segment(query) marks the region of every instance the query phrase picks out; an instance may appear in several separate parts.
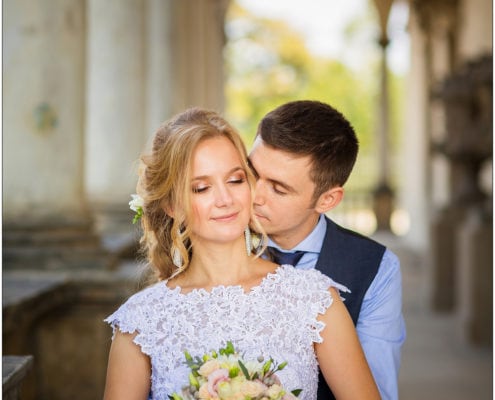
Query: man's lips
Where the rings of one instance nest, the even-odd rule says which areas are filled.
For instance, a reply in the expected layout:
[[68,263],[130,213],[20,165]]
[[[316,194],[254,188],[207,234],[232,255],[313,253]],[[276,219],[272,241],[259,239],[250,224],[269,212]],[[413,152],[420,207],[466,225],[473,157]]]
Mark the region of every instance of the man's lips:
[[257,217],[256,218],[261,220],[262,219],[267,220],[269,219],[265,216],[261,214],[257,213],[253,214]]

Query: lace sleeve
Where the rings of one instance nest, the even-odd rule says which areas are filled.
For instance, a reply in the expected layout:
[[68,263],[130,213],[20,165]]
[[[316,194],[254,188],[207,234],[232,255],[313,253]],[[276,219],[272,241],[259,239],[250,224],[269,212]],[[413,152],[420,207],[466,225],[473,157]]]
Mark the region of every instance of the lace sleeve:
[[107,322],[111,326],[113,331],[112,340],[114,339],[117,329],[125,333],[134,333],[137,329],[136,325],[131,317],[132,312],[129,312],[129,308],[127,304],[123,304],[119,309],[109,316],[103,321]]
[[132,296],[113,313],[103,321],[110,324],[113,330],[112,341],[118,328],[122,333],[140,333],[140,327],[146,326],[145,322],[147,311],[146,313],[147,305],[146,307],[147,293],[152,288],[149,288]]
[[326,324],[318,320],[318,316],[324,314],[328,308],[332,305],[333,299],[329,291],[330,287],[335,287],[340,293],[351,292],[348,288],[334,281],[330,278],[317,270],[295,270],[294,293],[298,293],[299,299],[299,303],[307,306],[305,313],[302,309],[300,315],[305,315],[307,318],[306,325],[309,329],[309,335],[312,342],[320,343],[323,341],[321,334]]

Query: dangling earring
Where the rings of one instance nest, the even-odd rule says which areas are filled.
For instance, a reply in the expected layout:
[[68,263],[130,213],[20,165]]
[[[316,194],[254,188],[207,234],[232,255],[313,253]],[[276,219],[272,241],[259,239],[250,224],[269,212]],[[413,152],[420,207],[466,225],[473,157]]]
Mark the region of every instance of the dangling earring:
[[245,240],[247,255],[250,256],[251,254],[252,249],[251,232],[248,226],[245,230],[244,232],[245,236]]
[[264,244],[263,236],[259,234],[253,234],[252,237],[251,241],[252,251],[256,254],[258,254],[261,250]]
[[176,267],[180,269],[183,265],[183,261],[180,252],[176,246],[172,246],[171,252],[172,254],[172,259],[173,263]]
[[[183,264],[183,260],[180,252],[178,248],[173,244],[172,243],[171,250],[171,254],[173,263],[179,270],[182,268]],[[181,230],[177,228],[177,237],[180,238],[181,236]]]

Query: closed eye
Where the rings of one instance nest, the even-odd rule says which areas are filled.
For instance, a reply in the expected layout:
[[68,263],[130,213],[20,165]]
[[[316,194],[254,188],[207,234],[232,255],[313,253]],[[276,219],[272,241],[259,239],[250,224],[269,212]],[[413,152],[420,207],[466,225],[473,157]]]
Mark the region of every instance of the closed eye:
[[195,187],[192,187],[192,192],[195,193],[202,193],[208,190],[209,188],[209,186],[199,186]]
[[237,179],[232,179],[228,181],[228,183],[233,184],[241,184],[245,182],[245,179],[243,178],[239,178]]
[[279,195],[284,195],[288,194],[286,190],[285,189],[281,190],[279,189],[278,185],[273,185],[272,187],[274,192]]

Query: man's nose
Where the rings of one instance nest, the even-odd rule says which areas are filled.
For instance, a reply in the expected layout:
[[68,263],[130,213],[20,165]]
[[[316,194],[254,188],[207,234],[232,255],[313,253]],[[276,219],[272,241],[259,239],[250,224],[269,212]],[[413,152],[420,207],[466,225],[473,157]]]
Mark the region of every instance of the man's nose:
[[255,205],[263,205],[265,202],[265,195],[266,191],[265,184],[261,181],[263,180],[258,179],[256,183],[255,189],[254,202]]

